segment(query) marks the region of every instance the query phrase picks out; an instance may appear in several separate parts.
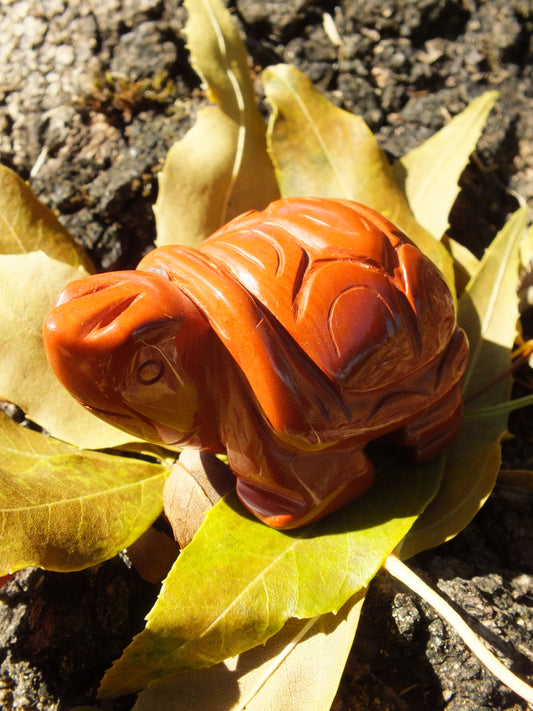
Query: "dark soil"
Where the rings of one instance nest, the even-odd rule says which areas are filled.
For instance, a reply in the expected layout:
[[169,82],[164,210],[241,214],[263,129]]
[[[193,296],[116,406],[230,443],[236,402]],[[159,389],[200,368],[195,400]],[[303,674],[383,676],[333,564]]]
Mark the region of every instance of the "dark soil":
[[[4,4],[0,18],[0,160],[28,180],[42,201],[56,210],[75,238],[86,246],[100,269],[131,268],[154,241],[154,222],[151,207],[156,197],[156,175],[171,144],[190,127],[197,107],[204,99],[180,34],[186,14],[178,0],[112,0],[84,3],[78,0],[15,0]],[[497,88],[502,95],[461,183],[463,188],[451,216],[451,234],[480,255],[517,204],[517,194],[533,208],[533,12],[531,0],[419,0],[262,1],[235,0],[229,4],[242,25],[255,69],[282,61],[297,65],[337,104],[362,115],[392,158],[402,154],[432,134],[483,91]],[[143,624],[142,618],[153,602],[158,587],[143,583],[123,556],[97,568],[70,575],[22,570],[4,588],[0,597],[0,708],[22,710],[66,709],[92,701],[100,675]],[[437,711],[525,709],[527,705],[487,673],[456,636],[426,605],[383,572],[372,582],[354,646],[333,710]],[[533,501],[531,494],[499,487],[469,527],[454,540],[411,561],[414,568],[448,598],[519,675],[533,681]],[[511,427],[518,437],[504,449],[507,467],[530,466],[531,418],[527,412],[514,416]],[[131,709],[131,698],[101,705],[110,711]]]

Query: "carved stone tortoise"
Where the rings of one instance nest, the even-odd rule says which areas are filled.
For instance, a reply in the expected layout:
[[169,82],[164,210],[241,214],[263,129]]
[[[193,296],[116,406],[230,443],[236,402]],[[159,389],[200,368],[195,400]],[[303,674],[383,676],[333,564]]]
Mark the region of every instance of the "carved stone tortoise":
[[261,213],[253,211],[235,218],[196,248],[172,246],[155,249],[142,260],[136,270],[94,275],[67,285],[44,324],[44,340],[49,360],[60,381],[83,405],[103,419],[145,440],[177,446],[189,445],[213,452],[226,452],[237,481],[237,492],[244,505],[266,524],[279,528],[294,528],[321,517],[363,494],[372,485],[373,471],[364,446],[379,437],[408,449],[415,461],[429,459],[450,443],[459,427],[462,407],[460,383],[469,351],[464,333],[456,327],[453,297],[437,268],[391,222],[367,207],[345,200],[292,198],[277,200]]

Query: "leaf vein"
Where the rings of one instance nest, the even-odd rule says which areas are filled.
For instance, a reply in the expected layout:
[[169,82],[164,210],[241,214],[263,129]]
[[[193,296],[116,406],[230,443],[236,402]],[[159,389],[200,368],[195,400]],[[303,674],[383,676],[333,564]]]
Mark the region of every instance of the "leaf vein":
[[229,58],[224,35],[217,20],[215,12],[209,0],[204,0],[204,5],[215,34],[225,70],[233,91],[239,115],[238,127],[237,144],[234,156],[231,176],[227,187],[222,205],[220,220],[220,225],[222,225],[227,221],[226,217],[231,196],[241,168],[244,156],[245,134],[246,123],[245,114],[245,104],[243,95],[237,78],[234,72]]
[[290,84],[285,81],[280,77],[288,90],[291,94],[296,104],[301,110],[311,129],[319,146],[327,160],[331,170],[335,177],[345,197],[349,199],[354,198],[336,167],[335,162],[328,149],[327,145],[322,136],[307,107],[299,95]]

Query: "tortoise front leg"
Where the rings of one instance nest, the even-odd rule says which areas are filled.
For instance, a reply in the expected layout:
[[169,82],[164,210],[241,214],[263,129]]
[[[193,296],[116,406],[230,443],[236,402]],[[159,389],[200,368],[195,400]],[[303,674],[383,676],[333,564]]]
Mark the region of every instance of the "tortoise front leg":
[[237,494],[245,506],[259,519],[271,527],[282,529],[289,529],[305,525],[338,509],[365,493],[373,483],[373,468],[360,446],[341,449],[331,448],[313,452],[291,451],[282,446],[265,451],[261,457],[245,466],[242,455],[235,457],[228,451],[229,464],[237,477]]

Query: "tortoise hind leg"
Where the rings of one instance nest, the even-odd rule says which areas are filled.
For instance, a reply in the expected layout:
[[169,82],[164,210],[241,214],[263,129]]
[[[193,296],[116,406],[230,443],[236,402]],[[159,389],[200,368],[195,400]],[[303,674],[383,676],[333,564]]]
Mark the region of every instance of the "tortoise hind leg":
[[416,462],[424,462],[436,456],[452,442],[456,436],[461,424],[462,408],[462,398],[459,382],[439,402],[431,404],[430,408],[403,427],[390,434],[388,438],[390,442],[407,450],[409,457]]

